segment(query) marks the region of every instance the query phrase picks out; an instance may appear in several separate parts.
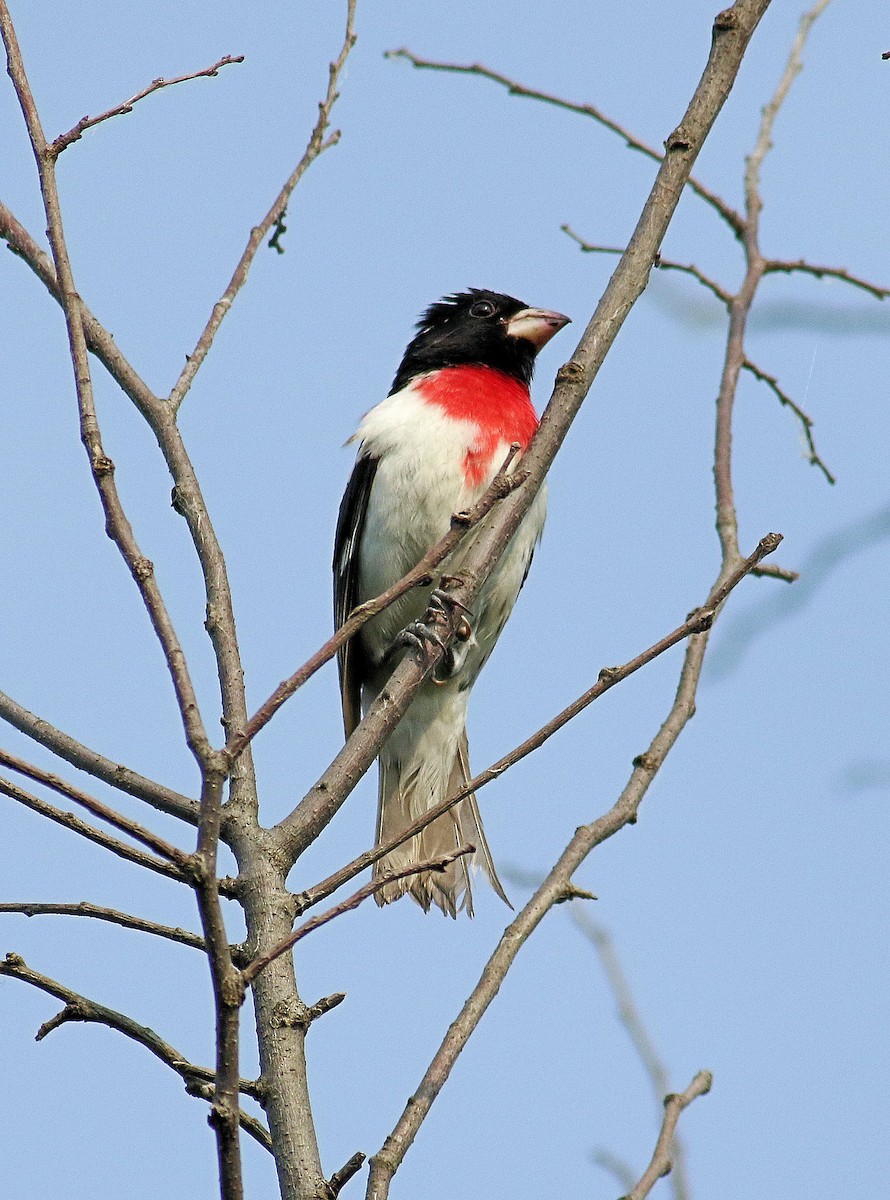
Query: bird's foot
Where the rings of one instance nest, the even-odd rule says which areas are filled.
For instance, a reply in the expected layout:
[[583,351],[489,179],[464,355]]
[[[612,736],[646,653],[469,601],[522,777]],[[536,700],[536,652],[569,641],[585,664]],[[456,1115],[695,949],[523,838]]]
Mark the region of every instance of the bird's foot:
[[[472,630],[466,615],[472,615],[465,605],[440,588],[435,588],[430,595],[428,608],[422,620],[412,622],[401,631],[394,642],[391,653],[397,649],[409,648],[419,652],[425,659],[431,647],[438,647],[443,653],[432,675],[433,681],[439,685],[446,683],[460,670],[466,655],[467,645],[472,636]],[[462,646],[448,646],[447,639],[452,636]],[[436,629],[442,630],[442,637]]]

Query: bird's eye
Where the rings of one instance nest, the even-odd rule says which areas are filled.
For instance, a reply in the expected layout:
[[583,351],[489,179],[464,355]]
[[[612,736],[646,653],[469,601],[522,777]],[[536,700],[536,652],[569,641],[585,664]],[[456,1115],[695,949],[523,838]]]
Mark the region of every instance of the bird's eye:
[[469,311],[471,316],[482,318],[486,318],[491,316],[496,312],[495,307],[491,302],[482,300],[473,304]]

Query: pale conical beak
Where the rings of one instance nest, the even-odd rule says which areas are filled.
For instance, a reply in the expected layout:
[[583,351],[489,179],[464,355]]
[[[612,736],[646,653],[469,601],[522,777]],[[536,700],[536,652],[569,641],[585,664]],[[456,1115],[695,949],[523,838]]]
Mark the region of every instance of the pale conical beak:
[[570,322],[570,318],[558,312],[533,308],[525,308],[507,320],[505,327],[508,335],[529,341],[539,350],[561,329]]

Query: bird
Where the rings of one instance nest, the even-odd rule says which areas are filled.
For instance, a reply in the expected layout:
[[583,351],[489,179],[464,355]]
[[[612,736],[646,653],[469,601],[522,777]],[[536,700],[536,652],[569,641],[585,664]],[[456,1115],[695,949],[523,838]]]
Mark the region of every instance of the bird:
[[[387,398],[366,413],[350,443],[358,442],[357,458],[339,509],[333,560],[335,623],[339,629],[353,609],[399,581],[450,530],[452,514],[467,510],[481,498],[515,446],[519,448],[509,468],[513,471],[539,425],[529,392],[537,353],[570,319],[559,312],[531,307],[510,295],[474,288],[443,297],[425,310],[403,356]],[[377,845],[387,841],[470,780],[466,721],[470,689],[498,639],[526,577],[544,523],[547,499],[542,488],[475,600],[472,611],[458,615],[455,642],[421,686],[409,708],[379,754]],[[417,623],[442,594],[431,587],[413,589],[365,624],[338,652],[343,721],[347,740],[390,677],[406,644],[429,629]],[[480,866],[497,894],[509,905],[486,840],[475,795],[471,793],[422,831],[375,863],[375,881],[389,872],[439,857],[468,843],[475,847],[471,865]],[[461,856],[442,869],[386,881],[374,895],[381,906],[408,894],[427,912],[433,904],[453,918],[462,910],[474,915],[469,856]],[[473,541],[473,530],[442,564],[443,578],[455,574]]]

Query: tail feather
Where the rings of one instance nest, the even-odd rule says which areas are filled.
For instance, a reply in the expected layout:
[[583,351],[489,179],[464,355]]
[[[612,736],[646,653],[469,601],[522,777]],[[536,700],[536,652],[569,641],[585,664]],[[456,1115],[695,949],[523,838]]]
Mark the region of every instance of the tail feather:
[[[480,864],[493,889],[509,908],[513,909],[497,874],[484,831],[475,793],[471,793],[457,806],[463,810],[462,816],[469,815],[473,827],[468,831],[468,839],[476,848],[475,858]],[[449,790],[451,794],[466,785],[472,777],[469,765],[467,736],[465,730],[459,742]]]
[[[384,905],[408,893],[427,912],[434,903],[448,916],[455,917],[461,909],[474,916],[469,859],[480,864],[497,894],[512,908],[497,875],[484,833],[475,795],[469,794],[445,814],[375,864],[373,878],[379,878],[386,870],[399,870],[416,863],[440,857],[463,845],[472,844],[476,854],[463,856],[440,871],[425,871],[387,884],[376,893],[377,904]],[[466,735],[464,731],[459,741],[445,795],[432,797],[419,771],[404,770],[400,763],[381,757],[380,766],[377,843],[388,841],[433,805],[463,787],[470,779]]]

